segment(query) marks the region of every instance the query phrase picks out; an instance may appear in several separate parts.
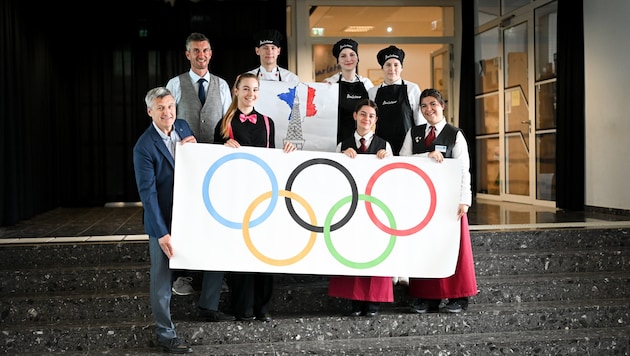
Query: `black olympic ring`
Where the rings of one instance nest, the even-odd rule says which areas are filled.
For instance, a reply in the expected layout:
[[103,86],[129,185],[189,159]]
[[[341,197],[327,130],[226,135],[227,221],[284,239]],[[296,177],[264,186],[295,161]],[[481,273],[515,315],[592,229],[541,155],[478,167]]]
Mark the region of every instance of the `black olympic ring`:
[[[349,181],[352,193],[351,196],[352,198],[350,207],[348,212],[341,220],[330,227],[330,231],[334,231],[344,226],[351,218],[356,210],[358,204],[359,196],[358,190],[356,182],[351,174],[344,166],[337,162],[329,159],[321,158],[316,158],[304,162],[295,168],[288,178],[286,184],[285,190],[290,191],[293,183],[298,174],[306,168],[312,165],[321,164],[331,165],[341,171],[341,172],[347,179]],[[325,227],[312,225],[300,218],[292,205],[292,199],[285,197],[287,208],[292,218],[301,226],[309,230],[310,231],[322,233]]]

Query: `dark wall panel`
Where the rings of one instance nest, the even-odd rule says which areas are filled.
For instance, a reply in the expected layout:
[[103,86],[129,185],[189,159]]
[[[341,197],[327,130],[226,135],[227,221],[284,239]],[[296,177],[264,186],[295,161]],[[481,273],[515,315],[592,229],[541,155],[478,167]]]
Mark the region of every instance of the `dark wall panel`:
[[[262,28],[275,28],[283,32],[286,26],[285,1],[261,0],[200,0],[195,2],[184,0],[87,1],[61,6],[59,2],[8,0],[0,2],[1,41],[0,62],[0,110],[3,139],[0,145],[0,164],[3,173],[0,182],[0,226],[11,225],[45,211],[61,206],[96,206],[112,201],[138,201],[132,162],[132,149],[137,138],[150,122],[143,101],[146,90],[156,86],[165,85],[169,78],[188,70],[190,65],[184,54],[185,39],[192,31],[202,32],[210,38],[213,48],[210,70],[232,84],[236,75],[257,66],[258,61],[253,48],[252,34]],[[286,55],[280,57],[281,64],[286,66]]]

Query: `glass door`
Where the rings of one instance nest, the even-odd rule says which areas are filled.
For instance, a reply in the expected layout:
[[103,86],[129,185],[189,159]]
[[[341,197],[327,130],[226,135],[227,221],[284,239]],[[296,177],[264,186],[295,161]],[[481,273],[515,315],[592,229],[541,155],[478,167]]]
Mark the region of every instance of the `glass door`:
[[502,75],[501,69],[500,42],[500,36],[499,27],[495,25],[481,32],[475,36],[475,51],[476,77],[475,90],[476,94],[475,107],[476,127],[475,131],[476,153],[476,177],[475,182],[477,197],[501,200],[503,187],[502,158],[503,127],[501,110],[504,102],[499,98],[503,87],[499,85]]
[[544,202],[548,205],[554,206],[556,195],[555,175],[556,171],[556,89],[557,55],[556,31],[557,27],[557,2],[552,2],[535,10],[536,29],[535,34],[535,79],[536,123],[535,127],[536,145],[535,178],[536,182],[536,198],[539,204]]
[[458,126],[454,122],[453,111],[449,109],[449,104],[452,85],[452,52],[451,45],[446,45],[441,48],[431,53],[431,71],[432,75],[431,80],[431,87],[440,91],[447,105],[444,111],[444,115],[449,123]]
[[485,1],[477,0],[477,33],[475,37],[475,60],[477,64],[476,85],[476,170],[475,188],[478,198],[555,207],[555,166],[556,124],[555,109],[556,95],[557,1]]
[[532,204],[536,201],[535,172],[531,167],[535,167],[536,147],[535,136],[532,132],[535,126],[535,112],[530,80],[532,69],[531,39],[532,35],[531,21],[528,15],[518,17],[511,17],[494,27],[489,28],[476,36],[476,59],[478,71],[476,86],[477,97],[476,102],[477,120],[476,131],[477,157],[477,193],[479,197]]
[[503,193],[510,197],[511,201],[521,201],[531,203],[530,170],[533,166],[530,158],[535,156],[533,151],[536,147],[532,143],[531,131],[533,118],[531,114],[529,87],[529,52],[528,39],[529,22],[524,20],[520,22],[516,19],[510,22],[515,24],[502,27],[502,57],[503,79],[502,83],[504,103],[502,133],[502,149],[504,157],[502,171],[505,183]]

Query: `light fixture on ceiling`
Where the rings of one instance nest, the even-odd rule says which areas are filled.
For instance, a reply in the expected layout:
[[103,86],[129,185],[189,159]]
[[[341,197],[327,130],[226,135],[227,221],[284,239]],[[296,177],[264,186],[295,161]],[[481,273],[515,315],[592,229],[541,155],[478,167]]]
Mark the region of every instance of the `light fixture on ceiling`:
[[374,27],[375,26],[348,26],[342,31],[346,32],[350,32],[354,33],[361,32],[367,32],[371,31]]
[[325,36],[324,35],[324,28],[318,27],[313,27],[312,29],[311,27],[311,32],[312,36],[317,37]]

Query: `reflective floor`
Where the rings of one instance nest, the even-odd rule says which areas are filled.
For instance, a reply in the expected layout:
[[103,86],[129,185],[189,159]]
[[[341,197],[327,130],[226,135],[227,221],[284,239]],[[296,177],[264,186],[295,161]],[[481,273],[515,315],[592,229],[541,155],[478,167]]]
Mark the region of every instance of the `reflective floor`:
[[539,229],[552,228],[577,227],[630,226],[630,212],[626,211],[599,209],[587,209],[583,211],[566,211],[553,208],[506,202],[500,202],[476,199],[468,214],[471,230],[532,228]]
[[[0,227],[0,244],[17,243],[65,242],[113,240],[111,241],[146,239],[142,218],[142,206],[138,203],[112,203],[102,207],[78,208],[58,208],[39,215],[33,218],[19,223],[14,226]],[[538,229],[582,227],[630,227],[630,211],[597,211],[593,209],[577,212],[558,210],[553,208],[503,202],[485,201],[477,199],[469,211],[470,230]]]

